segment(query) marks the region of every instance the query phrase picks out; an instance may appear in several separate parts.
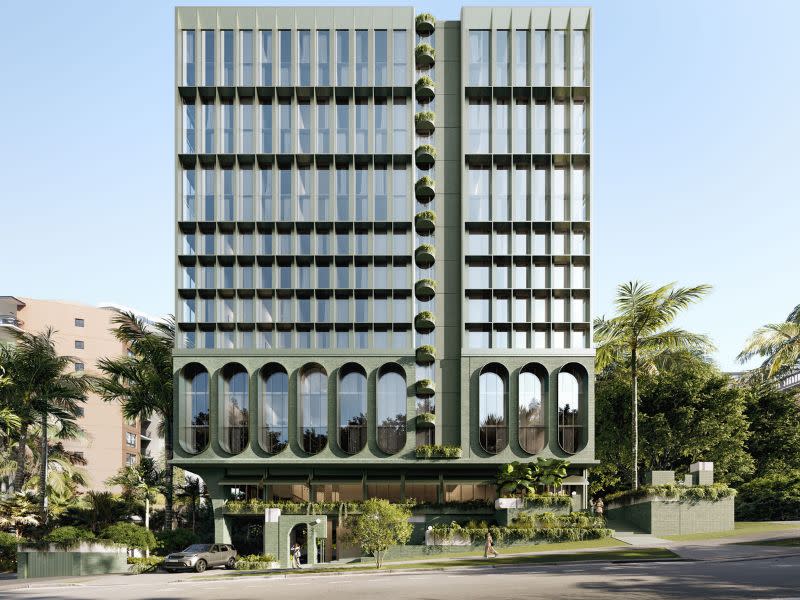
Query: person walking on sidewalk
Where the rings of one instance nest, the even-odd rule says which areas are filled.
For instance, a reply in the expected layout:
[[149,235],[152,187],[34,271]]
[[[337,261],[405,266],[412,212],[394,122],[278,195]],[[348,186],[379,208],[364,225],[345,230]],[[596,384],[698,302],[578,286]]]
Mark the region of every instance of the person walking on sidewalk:
[[294,569],[300,569],[301,567],[300,561],[301,551],[300,545],[296,543],[291,547],[292,567]]
[[493,539],[490,532],[487,530],[485,546],[484,558],[488,558],[490,553],[491,553],[493,557],[499,556],[494,547],[493,543]]

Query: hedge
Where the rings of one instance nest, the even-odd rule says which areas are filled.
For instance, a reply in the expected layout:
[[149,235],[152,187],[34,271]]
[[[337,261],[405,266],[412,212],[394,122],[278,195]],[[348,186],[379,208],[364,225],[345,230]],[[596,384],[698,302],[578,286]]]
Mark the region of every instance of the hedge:
[[736,491],[723,483],[716,483],[708,485],[688,486],[676,484],[650,485],[643,486],[635,490],[629,490],[613,493],[606,496],[605,502],[627,502],[648,497],[655,497],[692,502],[696,502],[701,500],[716,501],[736,495]]
[[271,563],[276,561],[275,556],[271,554],[253,554],[239,557],[235,563],[235,570],[263,570],[271,568]]

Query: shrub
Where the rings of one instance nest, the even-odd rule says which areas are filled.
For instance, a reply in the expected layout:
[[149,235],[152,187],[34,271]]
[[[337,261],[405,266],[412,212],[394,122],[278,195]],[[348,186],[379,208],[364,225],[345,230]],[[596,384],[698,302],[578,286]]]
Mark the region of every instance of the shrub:
[[462,524],[454,522],[448,525],[434,525],[432,530],[435,544],[440,544],[456,536],[468,540],[475,545],[483,544],[488,531],[497,543],[534,542],[556,542],[579,541],[609,537],[613,532],[605,527],[603,520],[585,515],[580,516],[566,515],[560,516],[544,513],[540,515],[526,516],[507,527],[488,525],[484,522],[477,523],[472,521]]
[[420,212],[416,214],[416,219],[422,219],[429,220],[432,222],[436,221],[436,213],[430,210],[426,210]]
[[429,154],[435,159],[437,155],[436,149],[432,146],[428,144],[422,144],[417,149],[417,153],[425,152]]
[[433,245],[426,243],[425,243],[418,245],[417,252],[426,252],[430,254],[434,254],[435,253],[435,249]]
[[433,122],[435,118],[434,112],[430,111],[420,111],[422,112],[416,113],[414,118],[417,125],[420,121],[427,120]]
[[433,178],[432,178],[428,176],[423,176],[417,181],[415,185],[418,186],[433,186],[435,182],[434,182]]
[[435,413],[426,412],[425,413],[421,413],[417,415],[418,422],[422,423],[426,423],[435,424],[436,418]]
[[435,22],[435,20],[434,16],[430,13],[425,12],[427,13],[421,13],[417,15],[415,19],[415,23],[428,22]]
[[435,86],[434,82],[431,77],[426,75],[422,75],[424,76],[419,77],[415,85],[416,89],[424,86]]
[[156,550],[165,555],[175,552],[179,552],[190,545],[199,542],[199,536],[189,529],[181,528],[173,530],[164,530],[155,533],[156,543]]
[[415,56],[418,57],[424,54],[430,54],[431,56],[435,56],[435,49],[427,43],[421,43],[416,46],[415,51]]
[[445,458],[449,459],[456,458],[460,458],[462,454],[462,450],[460,446],[444,445],[423,445],[416,448],[416,458]]
[[634,490],[627,490],[606,495],[606,502],[627,502],[648,497],[655,497],[693,502],[703,500],[716,501],[736,495],[736,491],[723,483],[716,483],[708,485],[688,486],[670,483],[659,485],[646,485]]
[[0,531],[0,572],[11,571],[16,571],[17,567],[17,545],[26,541],[20,540],[13,534],[2,531]]
[[126,562],[130,565],[129,572],[136,574],[148,573],[157,571],[164,564],[164,557],[160,556],[152,556],[148,557],[129,557]]
[[571,497],[565,494],[556,494],[546,493],[544,494],[529,494],[524,497],[526,508],[557,508],[568,509],[572,507],[572,502]]
[[423,346],[419,346],[416,350],[417,352],[422,353],[430,354],[431,356],[435,356],[436,352],[434,346],[430,345],[421,345]]
[[434,320],[434,316],[432,312],[428,311],[422,311],[416,316],[420,319],[422,319],[432,321]]
[[253,554],[242,556],[237,558],[235,565],[235,570],[265,570],[271,568],[271,563],[276,561],[275,556],[271,554]]
[[800,470],[795,470],[782,473],[772,473],[752,480],[740,486],[735,509],[737,519],[746,520],[793,520],[800,519]]
[[366,500],[362,505],[362,514],[349,517],[345,520],[346,531],[342,538],[346,541],[358,546],[364,551],[374,555],[376,562],[376,567],[380,568],[386,551],[390,546],[405,544],[410,537],[413,530],[412,524],[408,522],[411,515],[411,511],[402,506],[390,503],[386,500],[376,499]]
[[130,523],[118,523],[104,528],[100,536],[101,538],[124,546],[130,549],[135,549],[150,550],[156,547],[156,541],[155,537],[151,531],[141,526]]
[[64,526],[54,528],[51,532],[42,538],[42,542],[52,543],[64,549],[72,547],[83,541],[95,540],[96,536],[89,530],[74,526]]

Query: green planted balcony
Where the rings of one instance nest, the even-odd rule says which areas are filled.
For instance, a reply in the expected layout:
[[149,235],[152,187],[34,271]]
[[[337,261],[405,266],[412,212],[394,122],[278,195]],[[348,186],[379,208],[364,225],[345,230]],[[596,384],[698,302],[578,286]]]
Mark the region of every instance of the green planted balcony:
[[435,63],[435,49],[430,45],[426,43],[419,43],[415,49],[415,53],[416,65],[418,69],[427,69],[432,67]]
[[416,348],[415,358],[417,363],[422,364],[430,364],[434,362],[436,357],[436,352],[434,347],[430,345],[424,345]]
[[414,118],[415,124],[415,130],[418,135],[431,135],[435,130],[435,113],[431,111],[423,111],[416,114]]
[[430,244],[420,244],[415,251],[415,259],[417,265],[423,268],[427,268],[433,265],[436,259],[435,247]]
[[422,36],[427,36],[432,34],[435,30],[435,19],[433,15],[429,13],[423,13],[416,15],[415,24],[416,33]]
[[424,75],[417,80],[415,87],[415,92],[417,100],[423,102],[428,102],[435,97],[435,84],[431,77]]
[[423,144],[416,149],[415,154],[415,158],[417,166],[424,169],[429,169],[435,164],[436,156],[437,156],[436,149],[432,146],[427,144]]
[[417,458],[451,459],[461,458],[462,454],[462,450],[460,446],[444,445],[424,445],[416,448],[415,453]]
[[416,382],[415,387],[417,395],[424,396],[429,396],[435,394],[435,384],[432,380],[428,379],[421,379]]
[[431,428],[435,427],[436,420],[435,413],[426,412],[425,413],[421,413],[416,416],[416,425],[417,429],[422,429]]
[[418,201],[425,203],[430,202],[435,196],[435,182],[430,176],[423,176],[415,183],[415,194]]
[[423,300],[429,300],[435,296],[436,288],[436,282],[433,280],[428,278],[424,278],[417,281],[415,285],[415,293],[418,299]]
[[424,235],[432,233],[435,229],[436,216],[435,211],[427,210],[419,212],[415,216],[415,228],[418,234]]
[[431,331],[435,328],[435,319],[433,315],[430,311],[422,311],[416,315],[414,323],[417,330],[423,333]]

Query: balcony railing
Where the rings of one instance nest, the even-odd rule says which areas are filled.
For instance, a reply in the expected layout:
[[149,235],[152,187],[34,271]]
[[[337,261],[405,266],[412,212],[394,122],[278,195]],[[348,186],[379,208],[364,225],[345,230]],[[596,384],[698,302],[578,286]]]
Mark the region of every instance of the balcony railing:
[[19,328],[23,327],[23,321],[19,320],[13,315],[0,315],[0,325],[10,325]]

